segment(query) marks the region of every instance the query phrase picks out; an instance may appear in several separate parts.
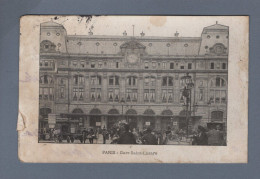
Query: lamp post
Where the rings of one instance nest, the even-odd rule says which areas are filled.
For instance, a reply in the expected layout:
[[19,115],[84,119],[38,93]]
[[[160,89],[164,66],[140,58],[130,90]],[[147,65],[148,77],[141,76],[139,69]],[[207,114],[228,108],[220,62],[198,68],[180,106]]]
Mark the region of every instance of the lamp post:
[[122,116],[122,121],[123,119],[123,113],[124,115],[123,111],[123,107],[125,102],[124,98],[121,98],[120,102],[122,105],[122,114],[121,112]]
[[208,122],[210,122],[210,107],[212,102],[211,98],[207,104],[208,104]]
[[[186,73],[186,75],[182,77],[181,76],[181,81],[182,79],[185,83],[185,86],[183,90],[182,96],[186,98],[186,133],[188,139],[189,133],[188,135],[189,131],[189,116],[191,113],[191,89],[193,88],[194,84],[192,80],[192,77],[188,74],[190,73]],[[190,110],[189,112],[189,108],[190,106]]]

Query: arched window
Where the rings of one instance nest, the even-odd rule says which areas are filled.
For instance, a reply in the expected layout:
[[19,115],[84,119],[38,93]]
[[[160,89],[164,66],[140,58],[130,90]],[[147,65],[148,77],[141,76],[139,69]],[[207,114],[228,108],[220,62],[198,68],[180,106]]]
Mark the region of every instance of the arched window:
[[226,100],[227,94],[227,86],[226,82],[223,78],[219,77],[217,77],[211,80],[210,81],[210,88],[209,97],[210,103],[217,103],[215,104],[222,103],[226,103],[227,99]]
[[128,76],[126,80],[126,101],[128,102],[132,101],[133,102],[137,102],[138,92],[137,81],[137,77],[135,76]]
[[82,114],[83,112],[83,110],[79,108],[76,108],[71,112],[77,114]]
[[169,103],[173,102],[173,77],[167,76],[166,76],[162,78],[162,102],[165,103],[169,102]]
[[221,111],[212,111],[211,114],[211,120],[214,121],[223,121],[223,112]]
[[156,97],[155,94],[156,82],[156,78],[153,76],[146,76],[144,79],[144,102],[155,102]]

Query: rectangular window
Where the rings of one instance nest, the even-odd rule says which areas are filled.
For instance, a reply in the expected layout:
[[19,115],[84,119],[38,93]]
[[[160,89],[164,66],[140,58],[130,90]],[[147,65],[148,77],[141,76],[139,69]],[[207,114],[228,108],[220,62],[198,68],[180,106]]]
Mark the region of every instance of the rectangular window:
[[162,82],[162,86],[167,86],[167,77],[164,77]]
[[126,92],[126,101],[131,101],[131,96],[132,90],[131,89],[127,89]]
[[109,85],[114,85],[114,77],[109,77]]
[[183,64],[181,67],[180,65],[180,69],[184,69],[184,68]]
[[91,62],[91,68],[95,68],[95,62]]
[[151,79],[151,86],[155,86],[156,85],[156,81],[155,78],[151,78],[150,81]]
[[219,69],[220,69],[220,63],[218,61],[216,64],[216,68]]
[[165,69],[166,69],[166,62],[163,62],[162,64],[162,68]]
[[136,102],[137,100],[138,94],[138,90],[136,89],[132,89],[132,101]]
[[80,66],[81,64],[81,68],[84,68],[85,66],[85,62],[83,61],[82,60]]
[[79,82],[79,84],[82,84],[80,85],[84,84],[84,77],[82,76],[78,76],[79,80],[78,78]]
[[73,66],[76,67],[77,67],[77,61],[73,61]]
[[150,89],[150,101],[153,102],[155,101],[155,89]]
[[96,96],[95,92],[95,88],[91,88],[91,95],[90,93],[91,97],[91,101],[95,101]]
[[42,66],[42,62],[40,62],[40,66]]
[[97,76],[98,85],[101,85],[102,83],[102,81],[101,76]]
[[119,68],[119,62],[116,62],[116,68]]
[[79,100],[81,100],[81,102],[84,98],[83,97],[84,89],[83,88],[79,88]]
[[220,92],[221,91],[217,90],[215,92],[215,103],[220,103]]
[[119,77],[117,76],[115,76],[115,85],[119,85]]
[[192,63],[188,63],[188,69],[192,69]]
[[209,95],[211,104],[212,103],[214,103],[214,90],[210,90],[210,94]]
[[43,88],[44,92],[44,99],[47,100],[48,100],[49,88]]
[[119,89],[115,89],[114,91],[115,95],[114,101],[117,101],[118,103],[119,99]]
[[226,63],[222,63],[222,69],[226,69]]
[[213,61],[210,65],[210,69],[214,69],[214,64]]
[[49,99],[52,100],[54,99],[53,92],[53,88],[49,88]]
[[114,97],[113,93],[113,89],[109,89],[108,95],[109,101],[113,101],[113,95]]
[[48,61],[46,61],[44,62],[45,66],[48,66]]
[[168,86],[173,86],[173,78],[172,77],[168,77]]
[[150,90],[146,89],[144,91],[144,101],[147,102],[149,101],[149,91]]
[[152,62],[152,68],[155,69],[156,69],[156,62]]
[[162,102],[166,103],[167,101],[167,90],[163,89],[162,92]]
[[102,62],[98,62],[98,68],[102,68]]
[[39,93],[39,99],[42,99],[43,93],[43,88],[40,88]]
[[91,85],[95,85],[96,83],[96,77],[91,77]]
[[145,69],[147,69],[149,68],[149,66],[148,62],[145,62],[145,67],[144,65]]
[[174,63],[170,63],[170,69],[174,69]]
[[78,92],[78,89],[77,88],[73,88],[73,100],[77,100],[78,93],[77,95]]
[[226,91],[221,91],[221,103],[226,103]]
[[101,88],[98,88],[96,89],[97,93],[96,91],[97,97],[97,101],[101,101]]
[[146,77],[144,81],[145,86],[149,86],[149,78]]
[[173,90],[168,90],[168,101],[169,103],[173,102]]

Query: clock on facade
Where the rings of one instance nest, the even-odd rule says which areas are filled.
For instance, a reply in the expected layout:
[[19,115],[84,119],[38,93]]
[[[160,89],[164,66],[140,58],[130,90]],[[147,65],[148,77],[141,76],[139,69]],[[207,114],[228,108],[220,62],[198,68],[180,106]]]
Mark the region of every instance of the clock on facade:
[[134,54],[131,54],[127,55],[126,59],[127,57],[127,62],[132,64],[137,63],[138,59],[138,55]]

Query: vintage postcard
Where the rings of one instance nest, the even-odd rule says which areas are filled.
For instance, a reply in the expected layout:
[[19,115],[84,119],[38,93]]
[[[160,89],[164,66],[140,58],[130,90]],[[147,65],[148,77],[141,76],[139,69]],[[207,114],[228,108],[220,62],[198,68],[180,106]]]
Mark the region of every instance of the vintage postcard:
[[38,16],[21,16],[20,26],[19,112],[17,127],[19,137],[18,154],[20,160],[24,162],[65,163],[247,163],[248,119],[248,89],[249,17],[245,16]]

